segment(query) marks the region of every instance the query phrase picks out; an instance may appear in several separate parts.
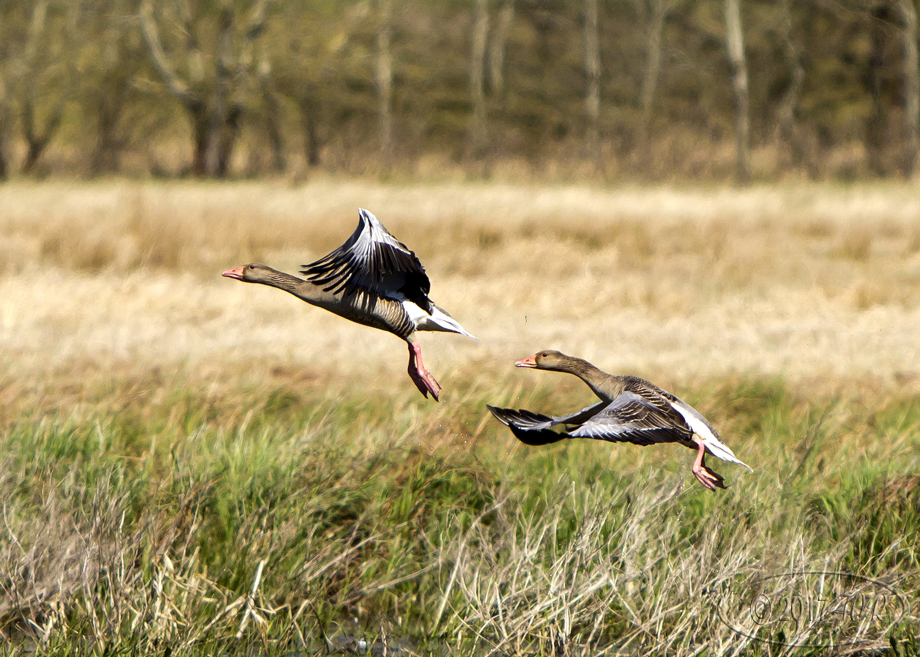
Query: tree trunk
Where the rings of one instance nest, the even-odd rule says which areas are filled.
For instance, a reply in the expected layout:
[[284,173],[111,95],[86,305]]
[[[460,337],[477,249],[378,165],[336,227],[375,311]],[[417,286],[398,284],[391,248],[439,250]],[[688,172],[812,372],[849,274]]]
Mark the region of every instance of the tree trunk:
[[[39,159],[62,121],[65,104],[69,94],[63,90],[58,91],[45,119],[43,128],[38,128],[37,111],[35,104],[37,90],[33,79],[42,65],[38,58],[41,46],[39,42],[44,31],[48,4],[48,0],[40,0],[33,7],[27,40],[24,51],[24,65],[20,81],[20,118],[23,135],[27,145],[27,152],[22,171],[27,174],[33,172]],[[75,14],[71,14],[68,26],[76,22]],[[71,12],[79,11],[75,6]],[[75,72],[71,70],[71,78]]]
[[97,3],[97,8],[88,10],[90,22],[86,27],[85,39],[97,39],[101,44],[96,66],[89,69],[91,77],[86,85],[86,111],[91,115],[95,130],[95,141],[89,162],[89,172],[92,176],[119,171],[121,153],[127,142],[125,119],[126,109],[131,101],[131,93],[139,72],[138,52],[134,49],[134,27],[119,19],[132,13],[133,0],[109,0],[105,3]]
[[391,169],[393,156],[392,133],[392,70],[391,51],[392,13],[392,0],[379,0],[379,24],[376,41],[377,50],[376,79],[378,98],[378,131],[383,168],[387,171]]
[[317,129],[317,104],[314,98],[315,92],[308,90],[307,95],[301,97],[298,104],[304,136],[304,153],[308,166],[315,167],[320,164],[320,142]]
[[232,153],[239,135],[243,110],[242,106],[234,104],[227,111],[223,128],[219,134],[217,153],[217,160],[214,173],[216,177],[223,178],[227,176],[230,170],[230,166],[232,161]]
[[805,78],[805,72],[801,53],[794,39],[791,8],[791,0],[783,0],[781,7],[781,31],[784,50],[789,68],[790,84],[780,104],[777,122],[777,140],[787,155],[783,158],[794,166],[805,166],[811,178],[817,177],[818,173],[811,158],[806,152],[797,118],[798,106]]
[[744,49],[742,27],[740,13],[740,0],[725,0],[726,41],[736,102],[735,113],[736,157],[736,175],[739,181],[744,182],[750,180],[750,125],[748,79]]
[[117,100],[113,102],[112,96],[104,95],[99,98],[96,107],[96,140],[90,159],[90,174],[95,175],[114,172],[118,167],[118,159],[119,141],[116,135],[121,106]]
[[5,105],[0,104],[0,181],[8,179],[9,171],[7,157],[7,144],[6,146],[7,133],[8,113]]
[[905,98],[904,151],[904,176],[911,177],[917,169],[920,152],[920,63],[918,59],[918,24],[917,9],[913,0],[897,0],[904,24],[903,30],[904,48],[904,92]]
[[202,103],[193,103],[185,105],[192,123],[193,143],[193,155],[192,172],[195,177],[205,177],[208,171],[207,167],[208,153],[210,149],[210,141],[212,134],[210,129],[211,123],[206,109]]
[[587,152],[596,169],[600,164],[600,131],[599,127],[600,105],[600,67],[598,13],[598,0],[586,0],[585,7],[585,69],[587,84],[585,105],[588,122],[586,137]]
[[885,152],[887,132],[887,115],[885,111],[882,91],[886,41],[887,41],[886,25],[892,18],[886,4],[878,3],[871,9],[870,30],[870,53],[866,75],[866,84],[872,103],[871,114],[867,117],[865,142],[868,168],[874,175],[885,175],[887,171]]
[[[192,125],[194,151],[192,169],[196,176],[224,176],[228,173],[243,114],[246,108],[246,95],[241,89],[247,80],[252,80],[253,46],[264,30],[266,0],[258,0],[253,7],[241,41],[234,39],[235,11],[233,4],[224,4],[219,17],[214,59],[213,80],[205,80],[204,57],[199,47],[189,6],[185,4],[186,16],[186,44],[190,72],[188,81],[181,79],[168,59],[159,38],[152,0],[141,0],[138,13],[142,33],[153,65],[171,95],[178,99],[186,110]],[[233,51],[239,41],[239,53]]]
[[238,117],[233,117],[234,110],[231,106],[229,98],[230,94],[233,38],[232,32],[235,18],[232,6],[226,5],[221,10],[218,23],[217,50],[215,61],[215,74],[214,95],[212,100],[208,142],[206,153],[206,170],[209,174],[225,178],[229,167],[229,160],[236,131],[233,125]]
[[489,76],[490,89],[494,95],[502,95],[504,87],[503,68],[507,35],[514,13],[514,0],[503,0],[498,16],[489,51]]
[[474,160],[480,160],[484,153],[487,129],[486,124],[487,118],[484,87],[485,58],[489,23],[488,0],[476,0],[474,12],[470,62],[470,91],[473,114],[469,140],[469,155]]
[[36,114],[30,93],[22,102],[21,118],[23,129],[23,136],[27,144],[27,154],[21,171],[27,174],[34,172],[38,161],[60,124],[63,117],[63,102],[56,102],[45,122],[44,129],[39,132],[35,124]]
[[276,173],[282,173],[287,169],[284,147],[284,141],[283,134],[281,130],[281,109],[276,93],[272,93],[266,96],[267,113],[266,114],[266,129],[271,147],[272,157],[272,170]]
[[276,89],[273,82],[271,65],[266,52],[262,48],[261,59],[258,70],[259,84],[264,99],[265,119],[265,127],[272,151],[272,172],[281,174],[286,168],[286,164],[284,152],[284,142],[281,127],[281,107]]
[[643,144],[647,139],[647,132],[651,117],[653,104],[657,88],[660,71],[662,47],[662,37],[663,27],[669,8],[670,0],[652,0],[653,7],[646,40],[647,46],[646,57],[640,97],[640,103],[642,118]]
[[8,104],[6,81],[4,77],[4,71],[0,68],[0,181],[7,179],[9,174],[7,155],[7,133],[10,115]]

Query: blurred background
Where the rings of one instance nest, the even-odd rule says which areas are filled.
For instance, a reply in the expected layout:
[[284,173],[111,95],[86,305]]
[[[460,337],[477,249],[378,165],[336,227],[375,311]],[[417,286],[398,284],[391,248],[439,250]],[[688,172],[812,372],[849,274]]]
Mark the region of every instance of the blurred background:
[[318,171],[349,175],[388,174],[416,177],[462,176],[549,180],[602,179],[642,181],[804,178],[845,180],[912,175],[917,165],[920,88],[916,0],[468,0],[301,1],[297,0],[5,0],[0,6],[0,176],[96,175],[241,177],[302,176]]

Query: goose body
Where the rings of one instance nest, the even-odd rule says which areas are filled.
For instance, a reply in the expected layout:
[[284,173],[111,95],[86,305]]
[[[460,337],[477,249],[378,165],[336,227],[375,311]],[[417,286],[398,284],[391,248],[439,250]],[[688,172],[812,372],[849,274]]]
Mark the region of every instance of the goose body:
[[420,345],[415,337],[416,331],[438,331],[458,333],[473,338],[460,324],[429,298],[430,282],[424,268],[414,253],[394,237],[372,213],[359,208],[359,225],[344,244],[317,261],[303,266],[300,278],[261,264],[252,263],[224,271],[223,276],[246,282],[263,284],[286,291],[308,303],[323,308],[353,322],[390,332],[408,343],[410,357],[408,372],[420,392],[426,397],[429,393],[437,401],[441,387],[423,365]]
[[705,454],[709,453],[723,460],[752,469],[738,459],[702,414],[678,397],[641,378],[607,374],[586,361],[553,351],[544,351],[517,362],[516,366],[570,373],[582,379],[602,401],[596,404],[566,416],[550,417],[525,410],[504,409],[487,406],[495,418],[510,428],[517,438],[528,445],[543,445],[569,438],[587,438],[644,445],[663,443],[677,443],[698,451],[691,471],[702,485],[711,490],[725,487],[723,478],[705,465]]

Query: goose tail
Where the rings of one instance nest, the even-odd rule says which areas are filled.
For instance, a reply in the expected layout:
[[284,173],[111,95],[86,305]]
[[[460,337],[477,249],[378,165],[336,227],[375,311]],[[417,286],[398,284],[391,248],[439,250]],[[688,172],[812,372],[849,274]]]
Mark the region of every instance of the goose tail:
[[419,326],[422,330],[452,332],[460,334],[478,341],[480,340],[467,331],[443,309],[433,304],[432,312],[426,319],[424,326]]
[[740,465],[746,468],[753,473],[753,469],[745,463],[739,460],[734,454],[729,447],[720,441],[714,440],[708,440],[704,438],[704,444],[709,452],[722,460]]

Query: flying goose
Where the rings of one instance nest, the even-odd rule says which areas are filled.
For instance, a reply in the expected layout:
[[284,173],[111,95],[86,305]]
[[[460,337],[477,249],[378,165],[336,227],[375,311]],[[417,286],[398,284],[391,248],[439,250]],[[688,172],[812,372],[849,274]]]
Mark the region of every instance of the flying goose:
[[371,212],[359,208],[359,224],[347,241],[329,254],[310,264],[304,265],[300,272],[306,278],[299,278],[256,262],[223,271],[222,276],[246,282],[263,284],[289,292],[308,303],[325,309],[354,322],[387,331],[406,341],[409,349],[408,374],[426,399],[429,392],[437,402],[441,387],[422,362],[421,346],[416,339],[416,331],[441,331],[457,333],[476,339],[443,309],[435,305],[429,297],[430,283],[423,267],[414,253],[392,235]]
[[[569,373],[581,378],[602,401],[575,413],[559,417],[548,417],[522,409],[518,411],[487,406],[496,419],[508,426],[517,438],[528,445],[545,445],[569,438],[588,438],[619,442],[628,442],[642,446],[660,443],[677,443],[698,451],[691,472],[709,490],[725,488],[723,478],[705,465],[704,457],[707,452],[723,460],[742,465],[752,471],[750,467],[738,460],[713,427],[700,413],[679,398],[636,376],[618,376],[607,374],[585,360],[549,350],[516,362],[516,366]],[[564,425],[563,433],[552,430],[558,425]]]

